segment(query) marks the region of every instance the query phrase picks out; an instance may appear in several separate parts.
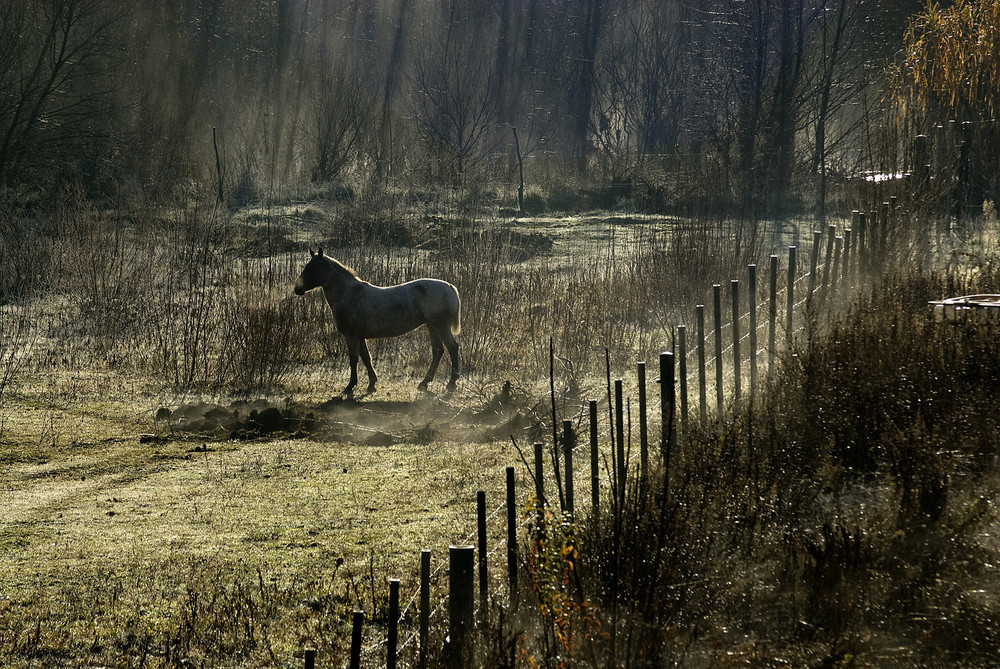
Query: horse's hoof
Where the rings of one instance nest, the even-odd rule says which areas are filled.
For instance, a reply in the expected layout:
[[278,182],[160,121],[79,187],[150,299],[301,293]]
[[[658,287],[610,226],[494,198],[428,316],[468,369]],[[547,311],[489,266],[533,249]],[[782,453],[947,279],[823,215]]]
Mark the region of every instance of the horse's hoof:
[[375,385],[370,385],[367,389],[366,394],[372,394],[376,392],[376,388]]
[[353,387],[349,387],[344,389],[342,393],[343,396],[348,399],[353,398],[354,394],[354,389]]
[[448,383],[447,388],[448,391],[452,391],[456,390],[457,387],[456,380],[453,379]]
[[418,391],[421,391],[426,392],[428,389],[428,382],[426,381],[422,381],[418,386]]

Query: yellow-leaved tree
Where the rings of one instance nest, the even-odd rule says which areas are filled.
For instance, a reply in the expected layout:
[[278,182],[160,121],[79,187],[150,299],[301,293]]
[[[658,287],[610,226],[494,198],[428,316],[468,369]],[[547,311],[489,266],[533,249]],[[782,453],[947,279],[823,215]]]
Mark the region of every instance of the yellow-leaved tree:
[[977,206],[985,200],[996,200],[1000,184],[1000,170],[995,157],[1000,154],[1000,125],[995,119],[1000,107],[1000,0],[959,0],[943,9],[938,2],[930,2],[923,11],[912,18],[904,36],[903,56],[895,71],[894,90],[907,121],[925,132],[930,126],[950,121],[967,122],[962,140],[971,142],[971,149],[963,149],[959,177],[960,201]]
[[992,118],[1000,107],[1000,0],[986,0],[972,1],[961,0],[943,10],[938,3],[931,3],[911,20],[904,39],[904,59],[899,71],[898,90],[909,104],[916,103],[932,116],[945,116],[958,120],[983,120]]

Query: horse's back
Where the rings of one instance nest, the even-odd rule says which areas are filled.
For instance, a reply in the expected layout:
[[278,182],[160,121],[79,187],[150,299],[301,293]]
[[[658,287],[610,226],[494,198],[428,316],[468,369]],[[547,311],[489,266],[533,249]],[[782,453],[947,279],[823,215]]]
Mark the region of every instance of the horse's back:
[[448,282],[436,279],[424,278],[389,287],[379,287],[362,281],[342,296],[335,313],[338,329],[345,334],[367,337],[387,337],[400,335],[426,324],[438,329],[448,327],[454,335],[460,333],[460,299],[456,288]]

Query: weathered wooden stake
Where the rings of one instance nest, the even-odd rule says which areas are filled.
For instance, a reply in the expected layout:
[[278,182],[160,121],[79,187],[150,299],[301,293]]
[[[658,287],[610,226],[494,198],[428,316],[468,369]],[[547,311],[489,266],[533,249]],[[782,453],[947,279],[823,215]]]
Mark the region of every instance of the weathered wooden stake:
[[740,405],[742,392],[741,361],[740,339],[741,339],[740,327],[739,294],[739,280],[733,279],[731,283],[732,319],[733,347],[734,377],[734,405]]
[[396,578],[389,579],[389,604],[388,621],[386,665],[387,669],[396,669],[397,663],[398,629],[399,615],[399,592],[400,580]]
[[707,424],[707,389],[706,374],[705,325],[704,305],[696,305],[697,337],[698,368],[699,370],[699,400],[700,420],[701,426],[704,430]]
[[589,424],[591,476],[591,491],[592,515],[596,520],[599,510],[600,487],[599,476],[599,458],[598,435],[598,413],[597,400],[589,400]]
[[845,289],[849,288],[851,276],[851,267],[853,251],[853,232],[852,228],[847,228],[844,233],[844,249],[842,267],[842,281]]
[[427,669],[429,632],[430,602],[430,574],[431,550],[421,550],[419,610],[419,650],[418,664],[421,669]]
[[362,636],[365,616],[364,612],[356,609],[353,613],[352,630],[352,638],[349,665],[350,669],[360,669],[360,663]]
[[867,230],[867,218],[865,212],[858,211],[858,215],[856,228],[858,232],[856,245],[859,251],[857,262],[857,270],[859,274],[870,271],[870,234]]
[[927,136],[920,134],[914,138],[913,151],[914,149],[914,166],[913,170],[914,188],[918,194],[924,193],[929,185],[930,172],[930,168],[928,156],[928,145]]
[[878,245],[879,251],[879,266],[881,270],[885,265],[887,250],[887,242],[890,225],[891,216],[895,209],[895,202],[896,196],[890,196],[890,202],[883,202],[882,207],[879,225]]
[[453,669],[463,669],[470,666],[470,661],[474,656],[472,648],[473,634],[472,634],[474,611],[474,547],[465,545],[451,545],[449,549],[449,629],[445,649],[445,655],[447,666]]
[[822,231],[818,230],[813,230],[813,242],[810,255],[810,274],[807,297],[811,299],[814,294],[817,282],[816,277],[818,265],[818,258],[822,237]]
[[768,370],[769,376],[773,376],[776,351],[776,326],[777,304],[777,289],[778,255],[770,255],[769,313]]
[[828,228],[828,234],[826,246],[824,266],[822,276],[822,283],[824,296],[828,293],[828,289],[830,284],[830,273],[836,226],[831,224]]
[[786,335],[788,343],[791,343],[793,335],[793,320],[794,294],[796,262],[796,246],[788,246],[788,253],[789,257],[788,274],[787,299],[786,316]]
[[645,485],[648,469],[648,440],[646,406],[646,362],[639,362],[637,365],[638,389],[639,413],[640,443],[640,485]]
[[486,500],[485,491],[477,491],[477,530],[479,590],[480,594],[480,621],[484,627],[488,625],[488,604],[489,590],[487,556]]
[[659,357],[661,401],[661,447],[664,470],[664,480],[665,484],[669,482],[670,462],[676,436],[673,427],[673,422],[676,404],[674,376],[675,372],[675,363],[673,353],[669,352],[662,352]]
[[616,492],[620,510],[625,501],[626,478],[625,445],[624,441],[623,392],[623,379],[616,379],[614,383],[616,408],[615,406],[616,454],[615,458],[616,464]]
[[840,265],[843,243],[843,236],[836,236],[835,241],[833,267],[830,291],[832,296],[836,294],[838,287],[838,281],[841,271]]
[[[757,355],[758,338],[757,333],[757,288],[756,265],[751,263],[748,267],[749,309],[750,321],[749,325],[750,367],[750,401],[752,405],[755,400],[758,382]],[[681,364],[683,370],[683,360]]]
[[510,608],[515,611],[518,606],[517,532],[517,521],[515,487],[515,472],[514,467],[506,467],[506,496],[507,518],[507,558],[509,589]]
[[304,665],[305,669],[314,669],[315,665],[316,653],[317,653],[316,649],[310,649],[304,649]]
[[534,443],[534,450],[535,474],[535,491],[538,502],[538,507],[539,517],[543,517],[544,513],[543,508],[546,504],[544,491],[543,466],[543,443]]
[[688,428],[688,397],[687,366],[686,327],[683,325],[677,325],[677,347],[676,358],[679,369],[678,374],[680,386],[680,423],[682,433],[686,435]]
[[972,177],[972,146],[973,130],[971,121],[963,121],[960,126],[959,164],[958,169],[958,190],[959,202],[958,219],[962,221],[967,215],[967,206],[970,198]]
[[716,398],[717,420],[721,420],[723,415],[724,405],[722,339],[722,329],[721,284],[713,284],[714,325],[715,374],[716,384]]
[[566,420],[563,423],[563,441],[565,474],[564,478],[566,507],[565,511],[572,520],[574,513],[574,493],[573,470],[573,451],[575,443],[575,438],[572,421]]

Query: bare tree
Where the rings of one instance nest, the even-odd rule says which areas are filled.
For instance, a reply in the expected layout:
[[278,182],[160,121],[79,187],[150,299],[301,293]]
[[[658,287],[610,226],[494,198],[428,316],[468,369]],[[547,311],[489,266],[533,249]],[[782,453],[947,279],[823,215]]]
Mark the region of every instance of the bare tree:
[[592,146],[590,139],[591,126],[591,115],[595,97],[596,79],[595,75],[598,50],[604,21],[603,0],[585,0],[578,6],[581,13],[578,31],[578,49],[576,57],[576,71],[569,99],[573,151],[578,160],[578,170],[583,173],[586,167],[586,156],[590,153]]
[[23,171],[54,163],[66,165],[84,158],[84,147],[112,131],[108,125],[116,84],[111,74],[119,62],[117,37],[126,16],[117,3],[100,0],[28,0],[0,3],[0,168],[0,181],[9,182],[20,177]]
[[613,27],[611,40],[600,60],[602,66],[600,71],[601,93],[598,105],[598,143],[608,150],[616,145],[623,150],[637,151],[639,156],[671,150],[678,141],[682,124],[688,82],[687,31],[683,5],[679,3],[651,0],[632,4],[632,11],[620,18]]
[[492,52],[476,39],[476,32],[482,29],[476,18],[458,6],[458,0],[452,0],[441,46],[427,51],[417,62],[413,85],[413,110],[421,135],[437,166],[440,178],[458,185],[465,179],[467,170],[485,156],[491,143],[497,141],[496,125],[499,103]]
[[371,131],[376,105],[375,98],[363,90],[341,70],[336,70],[329,63],[319,76],[314,96],[312,145],[315,152],[310,175],[313,182],[331,182],[340,178],[348,167],[359,158],[363,145]]
[[863,0],[820,0],[820,33],[818,44],[814,46],[809,68],[812,79],[809,98],[813,101],[807,108],[808,120],[813,132],[813,147],[810,172],[819,174],[817,189],[817,207],[820,223],[824,223],[826,212],[828,158],[831,150],[836,149],[851,133],[855,125],[847,114],[840,114],[839,132],[833,137],[830,132],[831,123],[839,113],[857,101],[856,87],[861,85],[856,74],[866,63],[855,51],[859,24],[865,17]]

